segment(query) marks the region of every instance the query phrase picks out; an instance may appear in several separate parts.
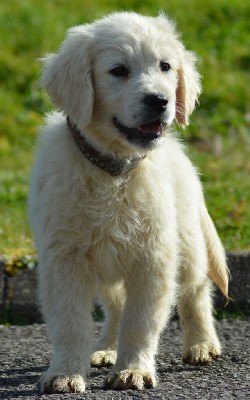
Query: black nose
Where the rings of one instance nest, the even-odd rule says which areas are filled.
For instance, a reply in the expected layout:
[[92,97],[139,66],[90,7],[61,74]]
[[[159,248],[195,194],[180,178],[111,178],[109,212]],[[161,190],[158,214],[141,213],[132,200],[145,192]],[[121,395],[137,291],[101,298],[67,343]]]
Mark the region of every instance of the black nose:
[[158,111],[162,111],[166,110],[166,106],[168,102],[168,101],[163,95],[153,94],[149,94],[145,96],[143,100],[144,104],[145,104],[151,108],[153,108]]

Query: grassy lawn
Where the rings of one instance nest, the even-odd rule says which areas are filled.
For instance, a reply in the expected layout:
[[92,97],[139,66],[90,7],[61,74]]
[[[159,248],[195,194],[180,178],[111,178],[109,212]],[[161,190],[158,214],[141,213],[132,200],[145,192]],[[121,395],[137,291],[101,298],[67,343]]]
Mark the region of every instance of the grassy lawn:
[[199,69],[203,77],[203,92],[200,102],[200,106],[193,115],[192,122],[184,135],[187,141],[191,140],[189,151],[190,156],[201,171],[208,207],[217,227],[227,250],[250,249],[250,138],[249,134],[250,106],[248,89],[250,56],[247,44],[250,40],[249,30],[250,4],[241,0],[188,0],[146,0],[142,1],[78,0],[21,0],[0,1],[0,193],[0,254],[25,254],[34,252],[33,244],[26,215],[26,201],[30,171],[33,159],[33,152],[38,127],[41,123],[43,113],[50,109],[51,105],[47,96],[39,87],[40,64],[36,60],[47,52],[55,51],[62,40],[68,27],[93,20],[110,11],[128,9],[156,16],[160,9],[175,18],[185,45],[199,54]]

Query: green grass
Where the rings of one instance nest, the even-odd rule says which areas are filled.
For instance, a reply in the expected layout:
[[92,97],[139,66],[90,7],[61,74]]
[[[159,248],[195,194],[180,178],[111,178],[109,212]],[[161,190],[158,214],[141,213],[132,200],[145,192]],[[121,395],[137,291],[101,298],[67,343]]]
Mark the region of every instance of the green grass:
[[200,106],[193,115],[192,122],[186,133],[187,138],[198,137],[211,143],[214,137],[222,137],[223,148],[220,157],[214,155],[213,146],[202,152],[193,146],[190,151],[191,157],[200,168],[204,182],[207,204],[227,250],[250,249],[249,204],[249,135],[250,95],[247,86],[249,79],[249,33],[250,5],[242,0],[167,0],[130,0],[124,1],[98,0],[44,0],[40,2],[36,0],[9,0],[0,2],[0,195],[0,254],[32,253],[34,251],[26,214],[26,199],[30,171],[33,159],[33,148],[38,127],[42,121],[42,115],[51,107],[48,97],[39,87],[40,64],[36,60],[48,52],[55,51],[64,37],[66,29],[71,26],[91,21],[111,11],[128,9],[156,16],[161,9],[175,19],[186,46],[196,52],[199,57],[199,69],[203,77],[203,94],[200,101]]
[[217,228],[226,250],[250,250],[250,228],[249,224],[250,218],[250,160],[249,156],[250,152],[250,143],[245,140],[238,137],[237,144],[226,139],[222,141],[222,148],[220,156],[216,155],[211,151],[201,152],[192,147],[190,156],[194,163],[200,167],[201,179],[203,181],[204,191],[208,209]]

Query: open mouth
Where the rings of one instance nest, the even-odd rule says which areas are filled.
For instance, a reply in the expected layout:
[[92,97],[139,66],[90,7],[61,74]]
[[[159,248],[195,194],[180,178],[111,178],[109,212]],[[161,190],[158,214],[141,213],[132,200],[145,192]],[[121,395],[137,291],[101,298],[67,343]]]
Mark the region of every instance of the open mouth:
[[163,123],[159,120],[152,121],[141,125],[136,128],[131,128],[124,125],[116,118],[113,118],[114,125],[120,132],[124,134],[129,141],[139,145],[143,147],[147,147],[151,145],[159,139],[162,135],[162,127]]

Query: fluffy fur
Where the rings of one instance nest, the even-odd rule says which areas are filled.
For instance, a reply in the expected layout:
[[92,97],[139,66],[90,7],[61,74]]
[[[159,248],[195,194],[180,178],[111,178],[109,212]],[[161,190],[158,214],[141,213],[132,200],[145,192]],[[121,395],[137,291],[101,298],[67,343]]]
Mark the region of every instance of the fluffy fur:
[[[207,212],[198,175],[169,126],[176,120],[182,126],[187,124],[200,92],[199,76],[195,68],[195,55],[183,48],[172,22],[163,15],[155,18],[141,16],[134,13],[114,13],[94,23],[70,29],[66,39],[57,53],[49,55],[44,59],[43,86],[60,112],[49,114],[39,139],[39,148],[32,176],[29,200],[29,213],[39,256],[39,296],[53,347],[53,358],[49,368],[40,379],[41,390],[49,392],[84,392],[91,359],[94,366],[115,364],[104,383],[111,388],[150,388],[156,383],[154,360],[160,333],[169,317],[173,305],[177,302],[184,335],[183,361],[194,364],[207,363],[221,352],[212,317],[211,286],[209,275],[227,296],[228,275],[224,252],[212,222]],[[66,125],[65,115],[69,115],[90,144],[102,152],[121,159],[135,156],[139,153],[146,156],[134,169],[115,178],[94,165],[82,155]],[[148,141],[148,146],[128,140],[114,125],[114,117],[133,130],[149,122],[148,117],[153,110],[146,107],[144,99],[149,94],[164,96],[169,101],[159,117],[162,126],[159,138]],[[94,349],[91,312],[96,295],[102,299],[106,317],[102,333]],[[129,73],[125,76],[115,76],[112,70],[121,64]],[[169,63],[171,69],[164,71],[161,67],[162,61]]]

